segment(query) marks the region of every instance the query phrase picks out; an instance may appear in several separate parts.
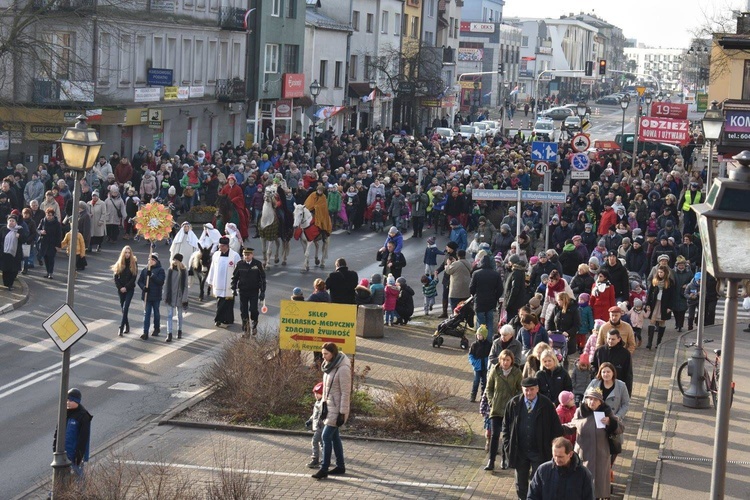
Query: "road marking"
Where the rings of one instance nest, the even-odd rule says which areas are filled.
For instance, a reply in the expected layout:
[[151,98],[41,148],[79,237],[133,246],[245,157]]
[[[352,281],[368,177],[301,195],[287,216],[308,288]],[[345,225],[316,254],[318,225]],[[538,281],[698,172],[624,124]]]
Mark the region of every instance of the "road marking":
[[103,380],[90,380],[82,383],[82,385],[86,386],[87,387],[96,388],[101,386],[105,384],[107,381]]
[[177,365],[177,368],[193,369],[198,367],[202,365],[207,361],[214,356],[213,351],[209,351],[209,352],[196,355],[190,358],[184,362]]
[[200,392],[201,391],[197,390],[195,391],[177,391],[171,394],[171,397],[174,398],[187,399],[194,396]]
[[41,352],[47,350],[51,348],[55,345],[52,339],[48,338],[39,342],[33,343],[19,349],[20,351],[33,352]]
[[158,347],[150,353],[143,355],[131,361],[133,364],[150,364],[170,354],[175,351],[188,345],[216,331],[216,329],[198,329],[179,340],[176,340],[169,344]]
[[283,270],[281,270],[271,274],[274,276],[279,276],[287,274],[287,271]]
[[[61,367],[58,363],[47,368],[34,372],[0,387],[0,391],[15,385],[13,388],[0,393],[0,399],[4,398],[30,386],[48,379],[61,372]],[[84,352],[82,354],[71,357],[71,361],[70,368],[73,368],[93,359],[105,353],[127,340],[119,337],[97,347]]]
[[108,389],[114,390],[125,391],[137,391],[141,389],[141,386],[137,384],[134,384],[118,382],[108,387]]
[[[246,474],[302,478],[309,478],[309,473],[292,473],[267,470],[243,469],[203,466],[184,464],[166,463],[146,461],[125,460],[123,463],[130,465],[171,467],[180,469],[208,471],[215,472],[219,471]],[[463,486],[447,484],[421,482],[399,481],[390,481],[382,479],[369,478],[365,477],[328,476],[329,480],[357,483],[375,484],[423,488],[453,490],[462,491],[470,488],[467,486]]]
[[331,233],[333,235],[338,235],[343,234],[347,231],[344,229],[338,229],[340,230],[336,230]]
[[360,240],[364,240],[368,238],[370,238],[374,236],[379,233],[374,232],[370,232],[361,237]]

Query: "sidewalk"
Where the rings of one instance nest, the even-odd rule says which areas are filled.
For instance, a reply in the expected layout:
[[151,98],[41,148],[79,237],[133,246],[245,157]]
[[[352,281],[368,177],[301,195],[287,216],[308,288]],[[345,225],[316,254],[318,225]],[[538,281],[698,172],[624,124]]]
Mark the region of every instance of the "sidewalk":
[[[683,344],[694,340],[695,333],[691,332],[680,339],[669,390],[669,399],[664,420],[657,467],[657,483],[653,491],[653,498],[666,499],[703,499],[709,497],[716,411],[714,407],[703,410],[691,409],[682,405],[682,396],[675,381],[677,368],[687,357],[691,350],[685,348]],[[750,498],[750,450],[747,446],[747,432],[750,422],[750,402],[748,395],[750,384],[750,334],[741,331],[748,325],[744,321],[738,325],[733,381],[736,385],[736,391],[731,411],[726,486],[726,498]],[[713,360],[713,350],[721,348],[722,326],[706,327],[705,337],[715,341],[706,345],[709,359]]]
[[25,279],[19,275],[17,279],[12,292],[9,292],[4,286],[0,291],[0,319],[2,314],[8,313],[19,308],[26,303],[29,297],[29,290],[28,285]]

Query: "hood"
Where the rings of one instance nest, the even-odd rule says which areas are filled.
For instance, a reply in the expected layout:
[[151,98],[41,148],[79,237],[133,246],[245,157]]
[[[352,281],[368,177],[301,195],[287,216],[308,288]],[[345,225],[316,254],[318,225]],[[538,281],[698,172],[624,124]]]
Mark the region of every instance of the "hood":
[[489,255],[485,255],[482,259],[481,264],[480,264],[482,269],[493,269],[493,259]]
[[569,251],[567,252],[574,251],[575,251],[576,246],[572,243],[571,243],[564,245],[563,250],[564,251]]

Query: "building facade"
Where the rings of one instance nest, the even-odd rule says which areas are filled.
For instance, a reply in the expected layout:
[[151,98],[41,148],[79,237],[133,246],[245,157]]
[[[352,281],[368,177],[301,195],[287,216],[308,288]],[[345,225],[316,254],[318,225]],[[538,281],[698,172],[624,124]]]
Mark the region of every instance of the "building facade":
[[627,71],[631,72],[641,80],[650,83],[654,80],[659,81],[661,90],[682,90],[683,66],[686,60],[686,49],[672,48],[661,48],[629,47],[624,49]]

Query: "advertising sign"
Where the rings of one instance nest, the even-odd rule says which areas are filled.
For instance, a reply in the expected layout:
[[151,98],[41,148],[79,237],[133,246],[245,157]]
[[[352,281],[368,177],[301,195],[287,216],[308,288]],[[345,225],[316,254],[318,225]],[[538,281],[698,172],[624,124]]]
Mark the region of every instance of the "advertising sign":
[[285,73],[283,77],[282,94],[282,98],[287,99],[296,98],[300,98],[304,96],[305,88],[305,79],[304,74],[299,74]]
[[178,87],[177,94],[177,99],[180,100],[187,100],[190,96],[190,87],[184,87],[180,86],[182,87]]
[[148,111],[148,124],[149,128],[161,129],[163,125],[163,118],[162,109],[154,108],[150,108]]
[[646,141],[650,141],[680,144],[688,143],[690,136],[689,120],[679,120],[667,118],[653,118],[645,117],[640,119],[640,139]]
[[291,118],[292,114],[292,99],[281,99],[277,101],[275,109],[275,116],[277,119],[282,118]]
[[738,110],[725,110],[725,120],[722,139],[730,141],[750,141],[750,111]]
[[173,69],[149,68],[147,74],[147,84],[151,85],[164,86],[172,86],[173,82]]
[[150,87],[146,88],[134,88],[134,102],[159,102],[161,95],[161,87]]
[[651,105],[651,117],[659,117],[677,119],[687,119],[688,106],[685,104],[661,102],[653,102]]
[[179,87],[172,86],[168,86],[164,88],[164,100],[177,100],[178,98],[178,89]]
[[461,22],[460,25],[460,32],[482,33],[491,34],[495,32],[495,23],[467,22]]
[[483,49],[479,48],[458,48],[458,61],[479,62],[483,60]]
[[202,86],[190,86],[189,89],[189,97],[192,98],[200,98],[204,97],[205,91],[204,86],[200,85]]
[[323,343],[332,342],[336,344],[339,350],[347,354],[355,354],[357,307],[353,305],[282,300],[280,305],[279,348],[289,350],[319,351]]
[[706,111],[708,107],[708,94],[704,92],[698,92],[696,98],[696,106],[697,106],[696,110],[701,113]]

